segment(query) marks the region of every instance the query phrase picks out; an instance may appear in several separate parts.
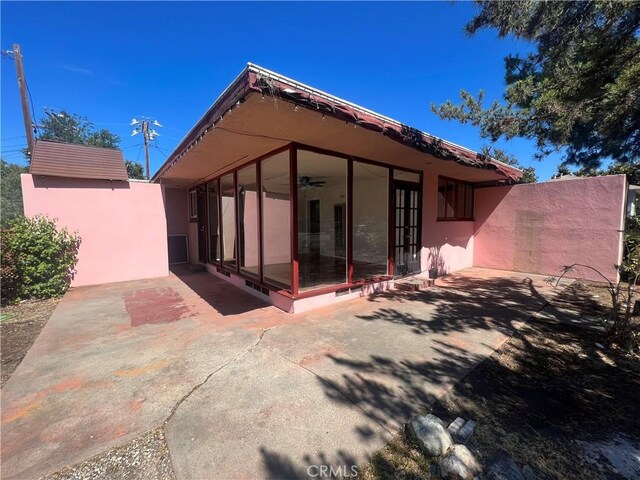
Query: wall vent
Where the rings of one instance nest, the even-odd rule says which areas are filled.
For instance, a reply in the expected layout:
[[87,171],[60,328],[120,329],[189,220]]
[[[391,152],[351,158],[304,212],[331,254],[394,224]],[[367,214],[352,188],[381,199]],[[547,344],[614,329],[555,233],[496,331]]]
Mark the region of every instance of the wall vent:
[[228,272],[219,267],[217,267],[216,270],[217,272],[222,274],[226,276],[227,277],[231,278],[231,274]]
[[268,296],[269,294],[269,290],[255,283],[248,280],[245,280],[245,285],[263,294]]

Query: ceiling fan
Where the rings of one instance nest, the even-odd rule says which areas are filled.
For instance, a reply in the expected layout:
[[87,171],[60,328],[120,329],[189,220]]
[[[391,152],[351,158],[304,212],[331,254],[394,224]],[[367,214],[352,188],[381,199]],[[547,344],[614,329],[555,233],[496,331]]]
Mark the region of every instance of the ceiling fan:
[[299,176],[298,179],[298,187],[302,188],[317,187],[323,187],[327,182],[322,180],[318,180],[314,181],[308,176]]

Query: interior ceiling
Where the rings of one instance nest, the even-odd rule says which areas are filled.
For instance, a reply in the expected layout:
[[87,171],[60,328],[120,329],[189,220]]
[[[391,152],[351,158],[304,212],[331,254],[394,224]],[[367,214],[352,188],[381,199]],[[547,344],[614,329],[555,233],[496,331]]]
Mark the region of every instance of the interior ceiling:
[[[180,159],[162,178],[163,183],[182,188],[192,186],[217,176],[293,141],[362,158],[421,171],[426,166],[435,173],[471,182],[488,182],[504,178],[492,170],[485,170],[461,165],[451,161],[441,160],[401,144],[381,134],[361,128],[354,128],[353,124],[345,122],[306,108],[294,109],[294,105],[268,96],[264,98],[256,93],[251,93],[241,105],[228,114],[193,148]],[[312,176],[321,176],[328,173],[319,168]]]

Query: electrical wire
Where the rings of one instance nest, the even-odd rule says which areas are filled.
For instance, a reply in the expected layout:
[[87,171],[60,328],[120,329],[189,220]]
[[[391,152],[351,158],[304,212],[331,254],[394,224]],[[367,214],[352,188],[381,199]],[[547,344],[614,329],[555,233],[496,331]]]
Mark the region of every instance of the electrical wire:
[[230,129],[222,127],[216,125],[215,128],[216,129],[236,134],[245,136],[263,138],[283,141],[290,142],[293,140],[288,139],[259,134],[253,134],[249,132],[238,130]]
[[122,149],[120,150],[124,150],[132,148],[138,147],[142,145],[143,145],[143,143],[139,143],[139,144],[132,145],[120,148]]
[[162,153],[165,157],[165,158],[169,156],[170,152],[166,152],[168,151],[164,149],[155,144],[152,145],[152,146]]
[[32,126],[36,134],[39,133],[38,130],[36,119],[34,106],[32,97],[29,86],[25,78],[24,80],[29,98],[31,108],[32,118]]

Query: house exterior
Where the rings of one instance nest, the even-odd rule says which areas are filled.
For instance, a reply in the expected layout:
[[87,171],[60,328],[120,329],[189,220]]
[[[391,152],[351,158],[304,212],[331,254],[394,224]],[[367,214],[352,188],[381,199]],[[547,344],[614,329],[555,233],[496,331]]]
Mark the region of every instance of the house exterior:
[[[170,263],[201,264],[211,273],[287,311],[294,313],[389,289],[405,278],[432,278],[473,266],[558,276],[563,266],[578,263],[592,266],[613,282],[618,279],[627,204],[636,193],[621,175],[517,185],[521,171],[255,65],[249,64],[192,128],[150,182],[128,180],[121,151],[36,141],[30,174],[21,175],[25,216],[46,215],[82,237],[76,274],[71,285],[78,286],[168,276]],[[571,276],[602,281],[591,269],[575,269]]]
[[513,184],[522,176],[519,170],[413,128],[250,63],[190,131],[151,180],[165,186],[169,234],[188,234],[191,262],[204,264],[209,271],[289,311],[297,312],[342,299],[390,288],[397,279],[414,274],[433,277],[474,265],[475,199],[478,189]]

